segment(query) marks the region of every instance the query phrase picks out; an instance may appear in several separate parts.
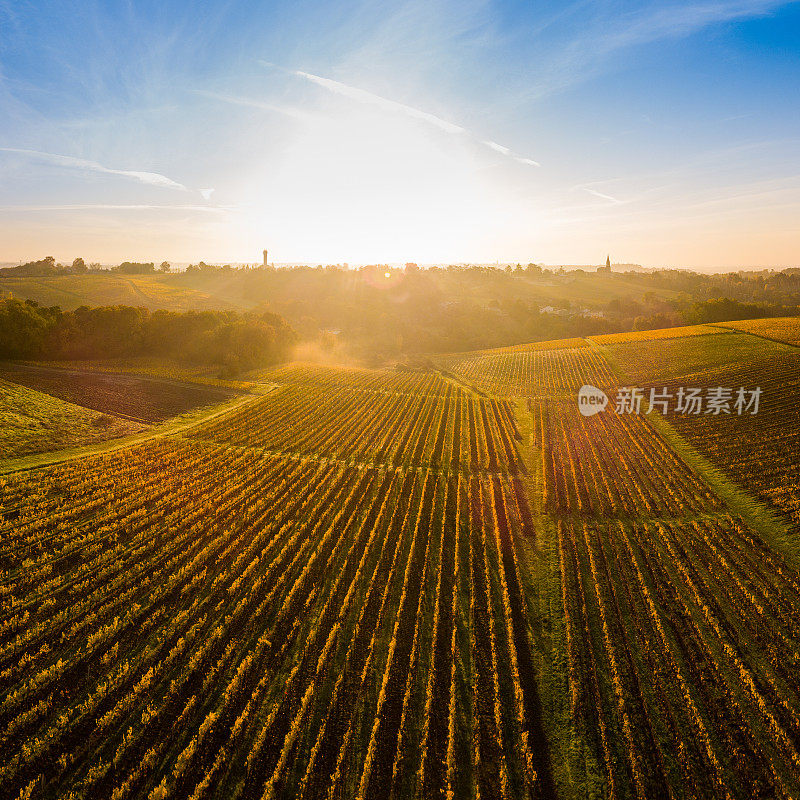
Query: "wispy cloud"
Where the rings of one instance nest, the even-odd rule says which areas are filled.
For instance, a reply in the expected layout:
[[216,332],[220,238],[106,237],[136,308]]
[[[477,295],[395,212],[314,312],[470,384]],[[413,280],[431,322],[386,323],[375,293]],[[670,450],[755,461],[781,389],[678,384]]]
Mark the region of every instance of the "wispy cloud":
[[536,167],[540,166],[539,162],[529,158],[517,155],[510,150],[511,149],[490,140],[482,141],[482,143],[487,147],[522,164]]
[[224,93],[195,89],[193,94],[233,105],[258,109],[277,113],[297,119],[307,120],[311,120],[315,119],[314,115],[302,110],[290,106],[278,105],[259,100]]
[[63,155],[19,148],[0,147],[0,151],[22,155],[69,169],[73,169],[81,171],[121,176],[147,185],[184,191],[190,191],[186,186],[161,174],[147,171],[121,170],[106,167],[96,162]]
[[797,0],[734,0],[734,2],[707,2],[682,4],[671,6],[656,5],[655,9],[649,10],[626,20],[626,24],[610,34],[600,43],[606,52],[633,45],[648,43],[659,39],[688,36],[711,25],[742,19],[766,15],[781,7],[791,4]]
[[776,203],[783,204],[788,201],[796,207],[800,201],[800,174],[795,174],[768,180],[759,180],[712,188],[699,193],[698,199],[694,202],[689,202],[685,205],[686,209],[701,209],[724,205],[751,207],[757,203],[759,210]]
[[455,134],[462,134],[467,132],[464,128],[420,109],[381,97],[365,90],[299,70],[292,70],[292,74],[296,75],[314,83],[334,93],[342,95],[356,101],[377,106],[386,110],[399,112],[411,117],[428,123],[448,133]]
[[265,61],[259,61],[262,65],[272,68],[277,68],[316,84],[330,92],[358,102],[378,107],[390,112],[400,113],[431,125],[444,132],[452,135],[469,137],[478,143],[498,153],[524,165],[537,167],[541,165],[535,160],[518,155],[509,148],[489,140],[484,140],[465,128],[421,109],[391,100],[351,85],[300,70],[287,70]]
[[598,191],[592,188],[585,186],[581,186],[577,187],[588,193],[600,199],[602,199],[616,205],[626,202],[607,194]]

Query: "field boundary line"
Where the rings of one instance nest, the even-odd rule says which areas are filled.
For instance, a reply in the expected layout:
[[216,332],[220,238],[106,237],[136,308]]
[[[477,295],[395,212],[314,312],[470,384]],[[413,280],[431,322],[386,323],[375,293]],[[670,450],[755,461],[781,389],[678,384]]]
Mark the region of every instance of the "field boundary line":
[[542,702],[541,710],[548,744],[552,780],[558,797],[590,796],[587,786],[587,774],[597,768],[583,732],[574,726],[569,708],[567,676],[561,653],[565,647],[564,610],[560,592],[561,582],[557,553],[559,520],[546,511],[543,496],[543,467],[541,442],[537,443],[533,416],[527,407],[526,398],[509,398],[523,439],[519,444],[519,451],[528,471],[518,476],[528,499],[535,537],[519,537],[520,570],[527,616],[528,633]]
[[[706,331],[699,333],[685,334],[678,336],[671,336],[667,335],[656,337],[652,337],[621,339],[617,341],[609,342],[599,342],[595,341],[590,337],[586,337],[587,341],[596,346],[603,348],[608,346],[638,344],[649,342],[676,341],[687,339],[699,338],[716,335],[720,335],[724,332],[743,332],[732,329],[727,329],[721,332],[713,331]],[[724,328],[724,326],[711,323],[699,323],[695,325],[675,326],[673,328],[657,329],[668,331],[676,328],[707,327],[717,327]],[[646,330],[640,331],[633,330],[631,331],[623,331],[611,334],[599,334],[595,336],[617,336],[622,337],[628,335],[634,335],[638,333],[647,333],[651,331]]]
[[660,433],[674,451],[699,474],[717,495],[721,498],[732,513],[739,516],[771,545],[791,557],[796,565],[800,565],[800,544],[792,538],[787,524],[778,513],[730,479],[726,474],[703,455],[687,440],[657,411],[651,415],[650,423],[656,432]]

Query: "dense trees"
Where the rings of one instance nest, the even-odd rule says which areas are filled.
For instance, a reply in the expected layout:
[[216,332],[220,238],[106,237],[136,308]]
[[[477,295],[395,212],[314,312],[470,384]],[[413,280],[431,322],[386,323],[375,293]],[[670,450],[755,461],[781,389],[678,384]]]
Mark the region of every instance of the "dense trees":
[[731,298],[724,309],[724,319],[792,314],[800,311],[800,276],[789,271],[703,275],[683,271],[590,273],[579,270],[554,271],[531,265],[508,271],[494,268],[457,266],[400,270],[376,265],[350,271],[333,266],[241,270],[202,264],[169,277],[171,288],[214,293],[224,284],[226,298],[241,297],[269,303],[269,308],[286,317],[303,337],[316,338],[335,332],[336,340],[360,358],[393,358],[402,354],[465,351],[541,341],[674,326],[716,319],[722,308],[714,304],[715,298]]
[[0,356],[15,358],[32,358],[40,354],[49,330],[53,328],[60,313],[59,309],[40,308],[30,300],[24,303],[11,299],[4,301],[0,307]]
[[798,314],[800,310],[797,306],[784,306],[777,304],[766,305],[755,303],[744,303],[729,297],[721,297],[713,299],[694,303],[684,314],[684,318],[688,324],[697,324],[723,322],[732,320],[755,319],[774,316],[789,316]]
[[473,266],[454,266],[420,269],[410,263],[404,270],[378,264],[351,270],[337,266],[239,269],[231,265],[191,264],[184,271],[169,264],[125,262],[107,270],[90,264],[88,277],[71,277],[88,271],[81,259],[63,267],[51,257],[0,272],[0,278],[51,277],[44,287],[38,282],[9,281],[7,287],[15,295],[51,303],[54,291],[64,305],[99,302],[149,304],[151,308],[173,307],[266,308],[286,318],[302,337],[330,345],[333,341],[369,363],[415,354],[466,351],[540,341],[678,326],[688,324],[800,313],[800,272],[792,269],[705,275],[682,270],[637,271],[592,273],[579,269],[546,269],[534,264],[507,269]]
[[[81,257],[75,258],[70,266],[57,263],[53,256],[47,256],[41,260],[28,262],[18,266],[5,269],[4,274],[19,277],[44,277],[73,274],[86,274],[90,268]],[[126,262],[109,269],[101,269],[100,265],[95,263],[91,264],[92,272],[134,274],[149,274],[155,271],[155,263]],[[161,266],[162,271],[169,271],[169,264],[165,261]],[[167,269],[163,270],[166,263]]]
[[139,355],[156,355],[221,365],[227,373],[276,362],[285,357],[296,338],[294,332],[280,316],[266,312],[259,314],[238,314],[234,312],[180,312],[158,311],[151,313],[146,309],[127,306],[81,307],[72,312],[62,312],[58,307],[44,308],[31,301],[8,299],[0,303],[0,358],[83,359],[124,357]]
[[29,262],[6,270],[8,274],[21,277],[34,276],[46,276],[58,274],[60,269],[53,256],[47,256],[41,260]]

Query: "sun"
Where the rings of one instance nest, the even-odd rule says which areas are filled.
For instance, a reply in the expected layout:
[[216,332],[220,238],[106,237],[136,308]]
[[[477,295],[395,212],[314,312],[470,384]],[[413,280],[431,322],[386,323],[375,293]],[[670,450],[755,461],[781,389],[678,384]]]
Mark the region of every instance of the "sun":
[[465,259],[480,251],[481,231],[491,230],[494,238],[515,212],[499,195],[496,170],[484,169],[488,156],[474,148],[468,140],[447,135],[400,115],[388,115],[373,108],[355,107],[345,113],[326,107],[312,126],[299,121],[293,135],[277,150],[254,155],[240,181],[239,206],[230,213],[230,226],[225,235],[234,249],[261,252],[263,241],[271,241],[275,252],[293,253],[298,262],[388,264],[412,261],[434,263]]

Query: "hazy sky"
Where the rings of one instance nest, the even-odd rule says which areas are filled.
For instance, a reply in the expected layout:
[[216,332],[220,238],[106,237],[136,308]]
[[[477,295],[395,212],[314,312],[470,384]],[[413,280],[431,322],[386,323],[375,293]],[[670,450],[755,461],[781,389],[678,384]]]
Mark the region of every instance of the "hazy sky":
[[800,3],[763,0],[477,2],[473,0],[398,2],[154,2],[0,0],[0,261],[44,257],[94,260],[256,261],[265,246],[275,261],[376,262],[542,261],[549,263],[599,263],[609,251],[613,260],[652,266],[800,265]]

